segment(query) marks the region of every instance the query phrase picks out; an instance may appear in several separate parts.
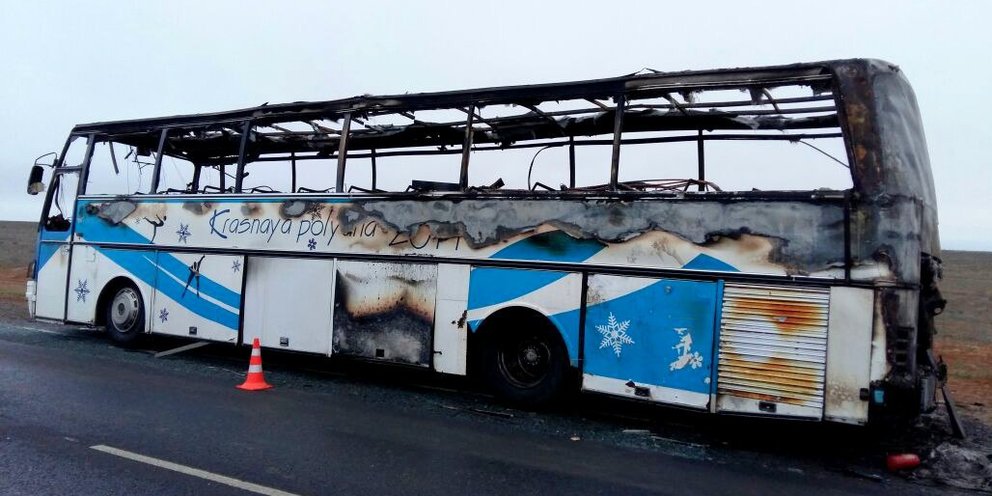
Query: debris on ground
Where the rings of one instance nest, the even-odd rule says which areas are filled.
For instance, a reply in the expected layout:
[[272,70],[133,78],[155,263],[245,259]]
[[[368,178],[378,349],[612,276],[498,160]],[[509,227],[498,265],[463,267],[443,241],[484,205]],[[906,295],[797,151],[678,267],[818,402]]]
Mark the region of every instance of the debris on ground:
[[953,487],[964,489],[992,492],[992,455],[964,445],[955,441],[947,441],[933,448],[928,457],[925,467],[917,471],[920,475]]

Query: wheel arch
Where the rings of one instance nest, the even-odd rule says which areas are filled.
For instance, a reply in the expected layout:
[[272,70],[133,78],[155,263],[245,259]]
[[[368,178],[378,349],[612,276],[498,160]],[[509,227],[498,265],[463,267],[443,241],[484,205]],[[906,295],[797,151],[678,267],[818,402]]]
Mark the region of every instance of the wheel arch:
[[[106,325],[106,314],[105,309],[107,305],[113,297],[116,291],[125,286],[130,285],[136,289],[147,309],[149,305],[143,293],[139,284],[131,278],[123,275],[119,275],[112,278],[104,284],[97,300],[94,315],[94,324],[98,326]],[[145,319],[146,328],[147,330],[148,317],[146,312]]]
[[494,310],[481,319],[470,321],[470,353],[474,352],[471,348],[471,341],[480,342],[483,332],[490,332],[494,329],[499,327],[497,324],[506,319],[517,319],[521,322],[540,322],[545,323],[553,329],[561,340],[568,355],[570,366],[574,368],[579,368],[579,350],[581,346],[580,309],[554,314],[539,306],[523,301],[515,301]]
[[569,356],[569,365],[577,369],[577,361],[572,355],[572,348],[573,344],[577,350],[578,343],[569,344],[568,334],[562,329],[562,325],[552,316],[547,315],[538,308],[524,304],[516,304],[506,306],[492,312],[480,321],[470,334],[469,351],[469,363],[477,362],[485,343],[503,326],[528,324],[542,327],[556,336]]

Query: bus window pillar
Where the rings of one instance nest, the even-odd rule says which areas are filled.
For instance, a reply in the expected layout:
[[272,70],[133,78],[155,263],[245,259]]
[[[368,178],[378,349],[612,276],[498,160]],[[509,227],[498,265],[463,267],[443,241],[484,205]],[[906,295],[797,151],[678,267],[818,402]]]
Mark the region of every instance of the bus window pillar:
[[613,98],[616,103],[614,126],[614,135],[612,147],[612,154],[609,189],[615,192],[618,188],[618,175],[623,119],[626,105],[625,96],[622,94]]
[[[251,131],[251,121],[246,121],[243,127],[241,141],[239,149],[238,160],[235,178],[234,192],[238,193],[242,192],[244,173],[246,158],[246,151],[249,140],[249,135]],[[222,193],[224,189],[223,169],[222,168],[221,181]]]
[[576,184],[575,143],[574,136],[569,136],[569,148],[568,152],[569,162],[569,188],[574,189]]
[[698,179],[699,182],[698,187],[699,192],[705,191],[705,164],[704,143],[703,130],[699,128],[698,133],[697,145]]
[[336,183],[335,192],[340,193],[344,190],[345,171],[346,165],[347,143],[352,117],[351,113],[346,113],[344,117],[339,143],[336,178]]
[[473,128],[476,106],[473,104],[468,107],[467,114],[466,129],[463,143],[460,173],[459,178],[459,186],[462,191],[466,190],[468,186],[468,168],[472,144],[474,135]]

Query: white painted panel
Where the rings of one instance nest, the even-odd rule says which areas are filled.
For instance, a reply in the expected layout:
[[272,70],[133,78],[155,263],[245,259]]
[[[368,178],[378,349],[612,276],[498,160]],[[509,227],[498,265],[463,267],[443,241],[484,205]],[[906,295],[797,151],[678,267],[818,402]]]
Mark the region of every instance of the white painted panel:
[[629,385],[632,381],[589,374],[583,374],[583,380],[582,384],[583,390],[593,391],[633,398],[686,406],[696,408],[706,408],[710,401],[710,394],[701,393],[655,385],[645,384],[636,384],[641,392],[646,392],[646,396],[638,395],[638,389]]
[[237,341],[241,287],[243,272],[243,256],[166,252],[158,252],[155,261],[155,288],[150,315],[152,332],[198,339],[233,343]]
[[76,245],[73,250],[71,272],[69,280],[66,320],[76,322],[93,324],[96,313],[103,310],[96,308],[99,294],[108,280],[108,275],[113,272],[112,264],[103,255],[98,256],[97,250],[91,246]]
[[36,291],[37,291],[36,316],[42,318],[62,320],[64,316],[66,292],[66,277],[69,265],[70,246],[66,244],[59,247],[47,262],[39,270]]
[[720,394],[717,400],[717,411],[731,413],[774,415],[819,419],[822,412],[821,408],[781,402],[770,402],[759,399],[725,395]]
[[146,310],[152,307],[153,287],[148,284],[113,261],[114,257],[120,254],[134,253],[143,254],[151,260],[155,259],[155,252],[112,249],[98,250],[92,246],[84,245],[75,245],[73,249],[73,260],[68,290],[67,321],[92,324],[106,309],[97,307],[99,297],[106,289],[109,282],[119,277],[126,278],[136,285],[143,301],[145,312],[145,327],[146,333],[150,328],[150,313]]
[[334,260],[257,257],[249,257],[247,263],[243,333],[243,343],[250,344],[255,337],[260,338],[262,346],[274,348],[330,354],[332,308],[334,281]]
[[435,324],[433,345],[434,349],[433,366],[437,372],[461,375],[466,375],[468,328],[466,322],[466,315],[470,266],[455,264],[439,264],[437,268],[437,299],[434,322]]
[[862,424],[867,422],[869,402],[860,398],[861,388],[868,388],[869,384],[874,298],[873,290],[868,289],[841,287],[833,287],[831,290],[828,333],[825,419],[842,422]]

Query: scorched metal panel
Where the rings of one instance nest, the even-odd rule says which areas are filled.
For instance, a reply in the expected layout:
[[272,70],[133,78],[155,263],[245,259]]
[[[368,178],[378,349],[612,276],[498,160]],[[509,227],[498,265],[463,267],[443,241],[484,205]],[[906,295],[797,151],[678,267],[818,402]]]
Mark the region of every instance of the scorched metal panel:
[[806,288],[727,283],[724,288],[721,313],[717,391],[717,409],[721,411],[772,414],[816,418],[822,417],[830,291],[824,288]]

